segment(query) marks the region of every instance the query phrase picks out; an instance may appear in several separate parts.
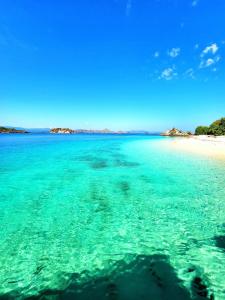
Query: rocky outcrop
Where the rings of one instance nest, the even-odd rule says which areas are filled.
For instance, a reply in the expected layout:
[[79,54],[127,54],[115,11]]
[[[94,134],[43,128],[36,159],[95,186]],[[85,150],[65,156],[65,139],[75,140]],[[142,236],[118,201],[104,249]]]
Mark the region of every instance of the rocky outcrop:
[[74,133],[74,130],[67,128],[52,128],[50,131],[50,133],[55,134],[70,134]]
[[171,130],[168,130],[160,135],[165,136],[190,136],[191,134],[191,133],[183,131],[180,130],[176,128],[172,128]]

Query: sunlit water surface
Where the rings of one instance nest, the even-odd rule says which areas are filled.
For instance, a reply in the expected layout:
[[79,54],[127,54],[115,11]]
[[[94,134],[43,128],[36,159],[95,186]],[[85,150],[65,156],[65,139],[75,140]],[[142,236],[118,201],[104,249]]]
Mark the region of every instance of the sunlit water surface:
[[204,157],[172,152],[165,147],[165,138],[141,136],[111,136],[75,135],[71,136],[49,135],[1,135],[0,141],[0,298],[8,299],[25,299],[29,297],[50,299],[225,299],[225,162],[211,160]]

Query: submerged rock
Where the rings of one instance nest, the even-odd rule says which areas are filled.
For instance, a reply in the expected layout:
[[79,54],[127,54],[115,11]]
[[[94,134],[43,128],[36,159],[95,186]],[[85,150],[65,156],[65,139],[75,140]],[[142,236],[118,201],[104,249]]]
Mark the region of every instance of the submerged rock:
[[119,182],[118,186],[120,189],[124,194],[125,195],[127,196],[130,189],[130,185],[129,182],[125,181],[120,181],[122,182]]
[[197,276],[193,279],[192,284],[192,291],[195,297],[193,298],[196,299],[203,299],[214,300],[214,298],[213,294],[210,294],[207,286],[200,277]]
[[224,250],[225,252],[225,235],[220,235],[222,236],[218,236],[214,237],[215,243],[216,241],[216,246]]

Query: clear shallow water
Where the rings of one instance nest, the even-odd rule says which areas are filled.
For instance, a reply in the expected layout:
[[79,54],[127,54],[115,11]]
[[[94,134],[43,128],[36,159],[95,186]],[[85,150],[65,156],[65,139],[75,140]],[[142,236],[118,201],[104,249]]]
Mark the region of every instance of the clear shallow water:
[[9,299],[25,299],[31,297],[46,299],[211,299],[225,299],[225,163],[186,154],[173,153],[165,148],[164,137],[92,136],[18,135],[1,135],[0,143],[0,298]]

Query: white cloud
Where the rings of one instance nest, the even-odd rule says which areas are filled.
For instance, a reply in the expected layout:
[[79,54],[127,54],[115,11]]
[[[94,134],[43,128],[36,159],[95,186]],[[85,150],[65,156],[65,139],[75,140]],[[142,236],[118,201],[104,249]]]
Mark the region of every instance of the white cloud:
[[164,69],[161,74],[159,78],[159,79],[172,80],[175,76],[176,78],[177,74],[174,69],[169,67],[169,68]]
[[180,53],[180,50],[182,49],[178,48],[172,48],[172,49],[168,51],[168,55],[173,58],[177,57]]
[[206,68],[211,66],[215,64],[220,61],[221,57],[219,56],[214,57],[216,58],[209,58],[205,60],[202,60],[199,67],[202,68]]
[[215,65],[220,61],[221,57],[222,56],[216,55],[219,49],[219,45],[218,47],[217,43],[212,43],[212,44],[204,48],[200,55],[201,59],[201,61],[199,67],[200,69],[212,67],[213,65],[214,69],[216,69]]
[[205,65],[207,67],[208,67],[215,63],[214,59],[209,58],[209,59],[206,60]]
[[201,56],[202,57],[203,57],[208,54],[212,54],[215,55],[219,49],[218,45],[215,43],[212,44],[208,46],[202,51]]
[[[196,58],[198,58],[197,65],[189,64],[182,64],[182,61],[179,65],[179,61],[177,60],[178,64],[176,64],[176,57],[181,56],[182,58],[182,48],[176,47],[168,49],[166,53],[161,51],[156,51],[152,53],[152,56],[159,61],[161,57],[163,59],[165,54],[170,57],[170,60],[167,56],[167,62],[170,61],[170,65],[166,68],[156,71],[154,76],[159,79],[168,81],[176,79],[182,79],[188,78],[193,79],[197,79],[199,74],[204,72],[203,69],[207,73],[207,68],[209,72],[216,72],[219,66],[222,59],[220,53],[223,46],[221,42],[215,43],[210,43],[203,49],[200,44],[196,42],[196,43],[192,45],[192,52],[196,53],[198,57],[194,57],[196,62]],[[161,62],[163,63],[166,61],[164,60]],[[185,69],[182,68],[186,65]]]

